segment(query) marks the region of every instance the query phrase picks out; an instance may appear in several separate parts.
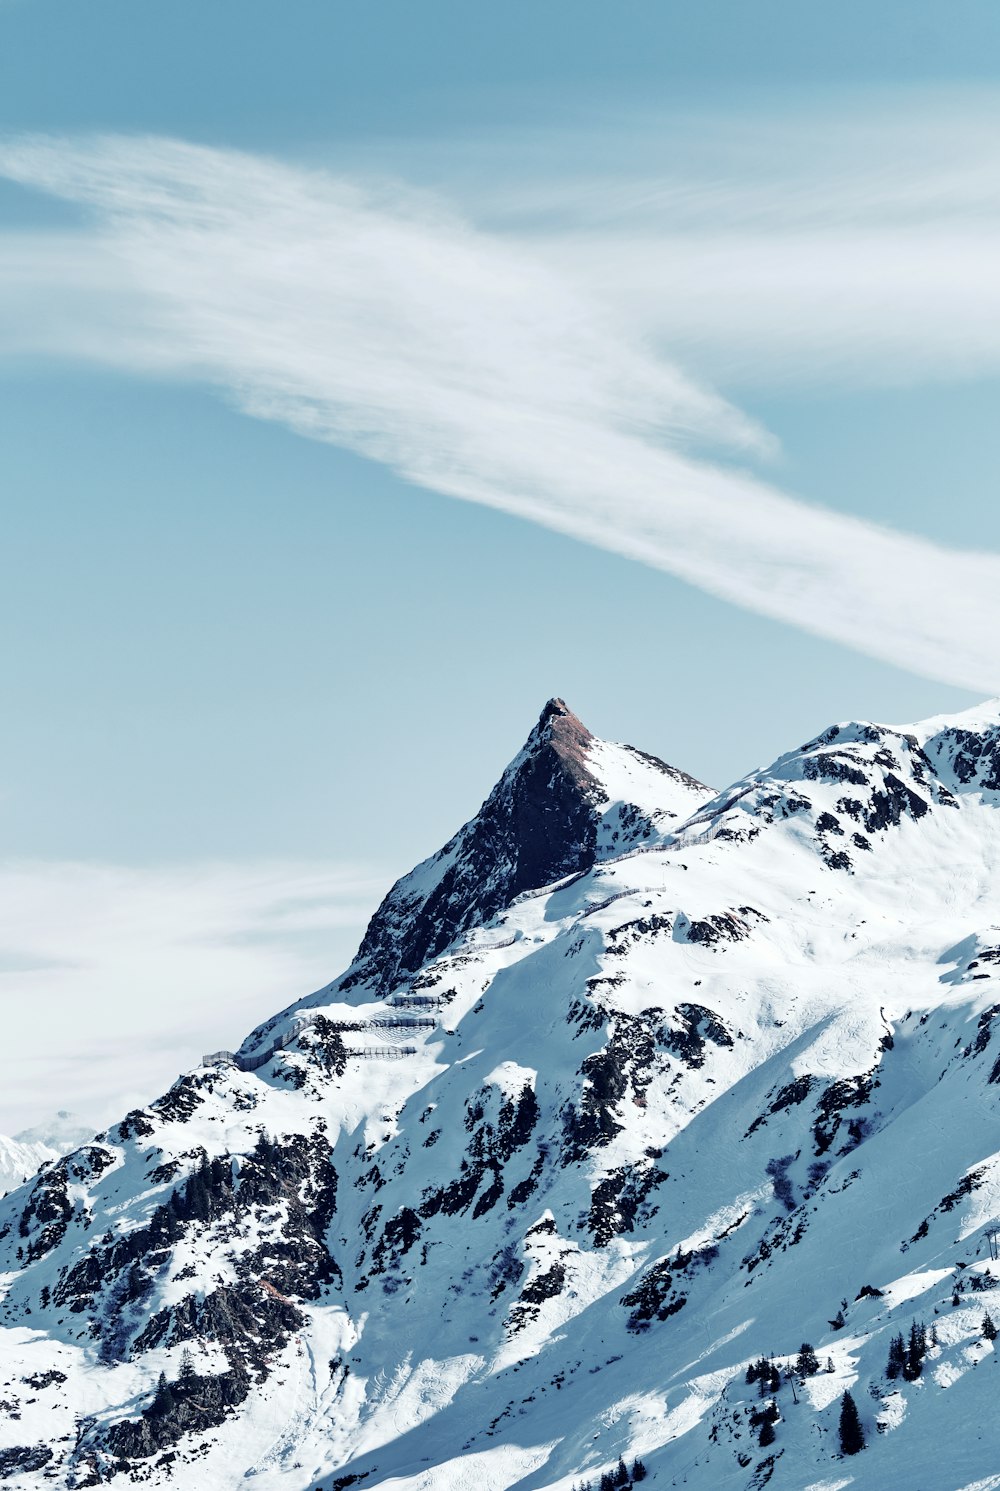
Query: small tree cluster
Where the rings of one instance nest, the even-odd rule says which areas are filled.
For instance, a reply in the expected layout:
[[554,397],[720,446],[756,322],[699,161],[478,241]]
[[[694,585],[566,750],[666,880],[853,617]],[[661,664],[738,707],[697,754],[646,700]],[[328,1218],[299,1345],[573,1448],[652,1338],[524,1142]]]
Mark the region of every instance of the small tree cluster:
[[923,1323],[914,1321],[911,1325],[908,1341],[900,1333],[893,1337],[890,1343],[885,1376],[893,1380],[901,1377],[907,1381],[916,1381],[921,1375],[928,1347],[927,1331]]
[[622,1491],[630,1485],[629,1473],[621,1456],[614,1471],[605,1473],[601,1480],[601,1491]]
[[176,1242],[182,1234],[184,1224],[188,1222],[205,1223],[224,1213],[231,1202],[233,1181],[231,1159],[227,1156],[203,1161],[188,1177],[183,1187],[172,1192],[166,1204],[155,1211],[150,1223],[150,1230],[170,1243]]
[[[596,1491],[627,1491],[628,1488],[645,1479],[648,1473],[644,1462],[637,1457],[629,1470],[621,1456],[614,1470],[604,1472],[597,1484]],[[574,1486],[572,1491],[595,1491],[593,1483],[586,1481]]]
[[774,1442],[776,1437],[774,1425],[778,1421],[780,1416],[776,1402],[772,1398],[764,1407],[751,1415],[749,1420],[750,1428],[759,1431],[758,1441],[761,1447],[766,1447]]
[[199,1380],[190,1350],[185,1347],[182,1353],[179,1368],[177,1382],[171,1385],[164,1372],[160,1373],[151,1408],[153,1416],[162,1418],[171,1414],[177,1405],[179,1397],[184,1398],[195,1388]]
[[890,1340],[885,1376],[891,1380],[895,1380],[904,1375],[906,1363],[906,1349],[902,1334],[897,1334]]
[[751,1362],[747,1369],[745,1381],[749,1384],[758,1383],[759,1397],[764,1398],[774,1394],[779,1391],[781,1384],[780,1373],[772,1358],[761,1357],[756,1362]]

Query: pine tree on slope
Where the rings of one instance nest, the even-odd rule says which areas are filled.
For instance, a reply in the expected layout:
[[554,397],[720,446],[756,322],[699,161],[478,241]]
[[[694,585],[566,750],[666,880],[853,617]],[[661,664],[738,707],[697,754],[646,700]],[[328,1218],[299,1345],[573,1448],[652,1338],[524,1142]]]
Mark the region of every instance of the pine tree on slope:
[[839,1431],[841,1452],[845,1455],[854,1455],[865,1448],[865,1440],[856,1403],[849,1391],[845,1391],[841,1400],[841,1410],[839,1422]]
[[171,1388],[166,1378],[165,1373],[161,1372],[159,1378],[152,1407],[154,1415],[165,1416],[175,1407],[175,1399]]
[[908,1381],[914,1381],[920,1378],[922,1373],[923,1363],[927,1348],[925,1327],[922,1322],[918,1324],[915,1320],[911,1325],[911,1329],[905,1357],[904,1376]]

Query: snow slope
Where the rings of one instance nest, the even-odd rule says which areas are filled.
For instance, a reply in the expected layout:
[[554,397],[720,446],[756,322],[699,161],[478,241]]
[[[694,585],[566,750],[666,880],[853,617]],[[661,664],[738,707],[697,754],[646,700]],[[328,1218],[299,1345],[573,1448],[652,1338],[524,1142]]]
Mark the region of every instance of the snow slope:
[[[981,1491],[1000,1485],[996,1350],[981,1328],[1000,1278],[988,1235],[1000,1222],[1000,812],[1000,704],[903,729],[860,723],[837,726],[717,795],[641,753],[597,741],[555,700],[475,819],[388,894],[347,974],[286,1011],[0,1203],[0,1473],[12,1487],[133,1482],[217,1491],[233,1488],[571,1488],[639,1455],[657,1487]],[[889,1341],[923,1320],[928,1338],[918,1375],[886,1377]],[[860,1455],[840,1456],[836,1422],[844,1389],[854,1393],[867,1443]],[[774,1358],[783,1383],[762,1399],[746,1368],[762,1356]],[[814,1346],[822,1371],[793,1371],[803,1341]],[[772,1395],[773,1443],[759,1442]]]

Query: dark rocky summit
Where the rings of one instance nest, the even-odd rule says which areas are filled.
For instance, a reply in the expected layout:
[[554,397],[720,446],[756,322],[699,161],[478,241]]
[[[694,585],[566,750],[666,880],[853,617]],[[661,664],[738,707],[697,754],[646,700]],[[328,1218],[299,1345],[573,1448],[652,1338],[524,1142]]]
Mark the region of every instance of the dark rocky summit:
[[[351,976],[342,986],[364,982],[383,995],[440,953],[465,930],[489,921],[521,894],[591,868],[596,861],[599,826],[610,799],[589,756],[597,739],[560,698],[549,700],[524,746],[473,819],[461,828],[439,853],[397,882],[385,897],[369,925]],[[646,752],[631,752],[645,763],[696,788],[701,785]],[[631,826],[636,835],[649,826],[639,817]]]

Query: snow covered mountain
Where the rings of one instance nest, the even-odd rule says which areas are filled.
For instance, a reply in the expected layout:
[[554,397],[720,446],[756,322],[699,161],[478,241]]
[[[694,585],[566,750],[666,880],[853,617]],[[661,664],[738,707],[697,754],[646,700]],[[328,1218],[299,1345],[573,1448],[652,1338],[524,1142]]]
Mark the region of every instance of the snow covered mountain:
[[[1000,1322],[996,1228],[1000,1228],[1000,704],[905,729],[859,723],[837,726],[718,794],[642,753],[597,741],[555,700],[477,816],[388,894],[347,974],[295,1004],[0,1202],[0,1477],[15,1488],[126,1483],[224,1491],[248,1481],[262,1488],[580,1487],[639,1480],[703,1490],[987,1491],[1000,1485],[1000,1440],[992,1407],[1000,1386],[989,1314]],[[839,1424],[845,1392],[856,1409],[861,1452],[844,1455]]]
[[0,1195],[15,1189],[27,1179],[35,1174],[43,1163],[58,1158],[58,1152],[42,1143],[22,1142],[4,1135],[0,1135]]
[[74,1114],[61,1109],[54,1118],[18,1133],[13,1138],[0,1134],[0,1195],[15,1189],[38,1172],[42,1165],[55,1159],[75,1146],[90,1141],[94,1130],[83,1124]]
[[19,1143],[29,1145],[41,1145],[54,1152],[52,1158],[65,1153],[72,1148],[87,1143],[94,1137],[95,1128],[85,1123],[77,1114],[61,1108],[56,1114],[29,1128],[21,1131],[13,1137]]

